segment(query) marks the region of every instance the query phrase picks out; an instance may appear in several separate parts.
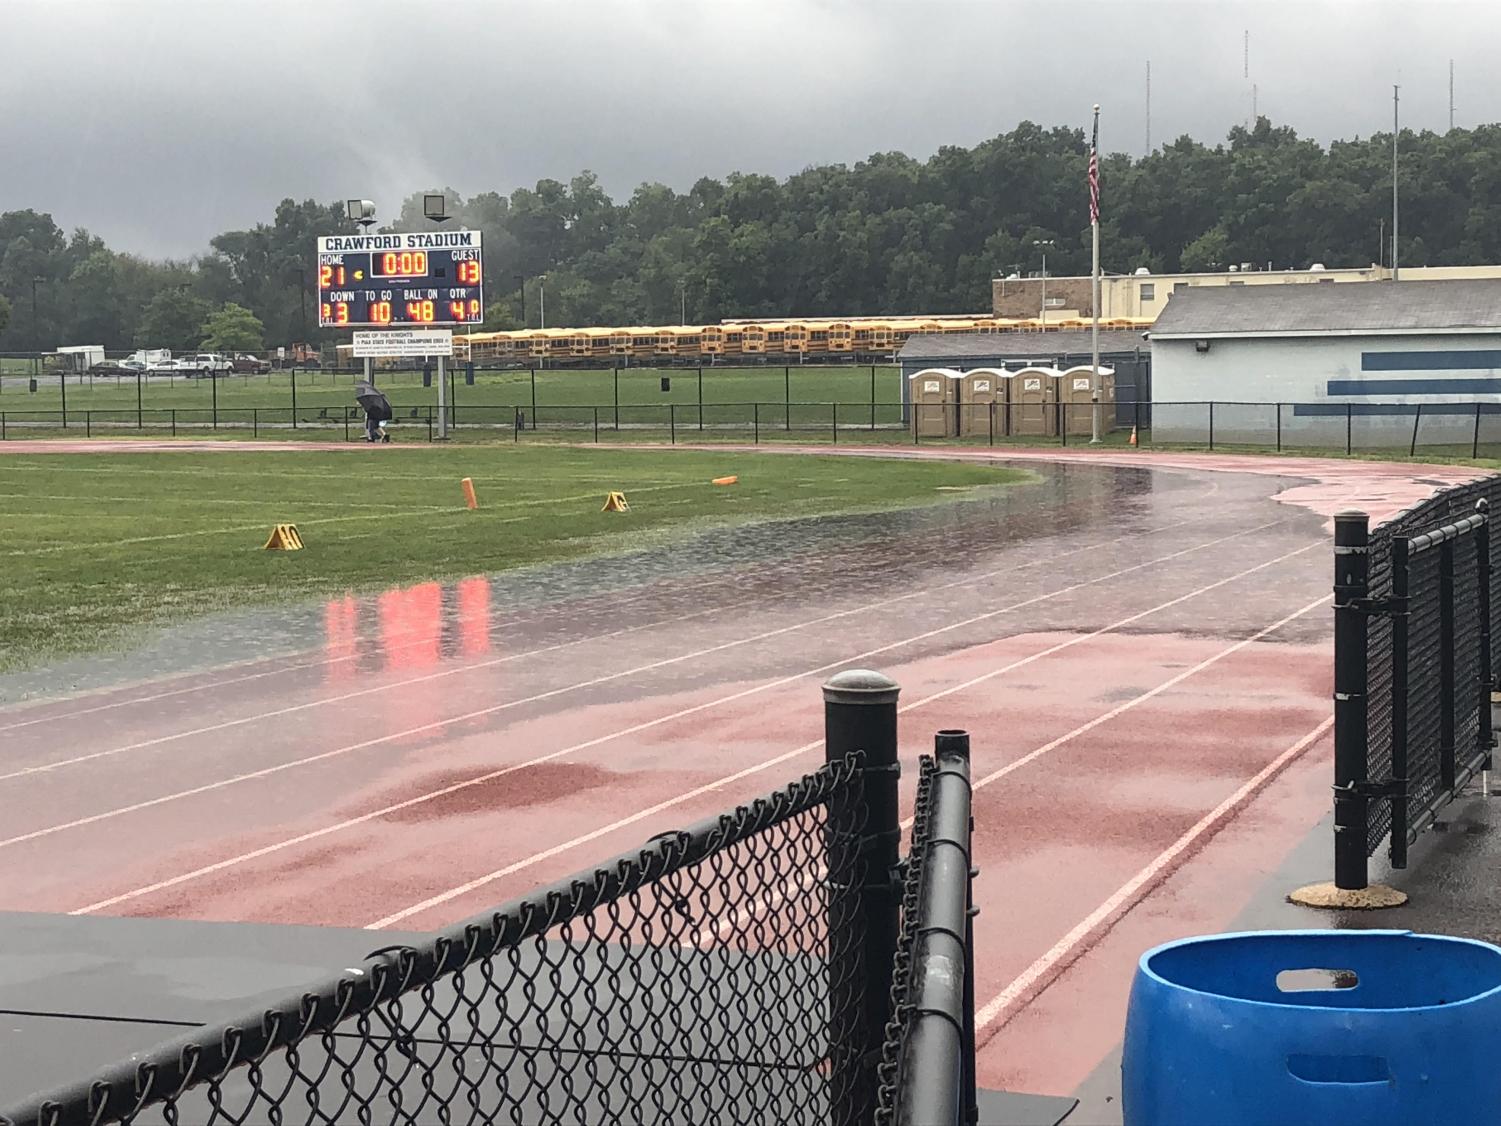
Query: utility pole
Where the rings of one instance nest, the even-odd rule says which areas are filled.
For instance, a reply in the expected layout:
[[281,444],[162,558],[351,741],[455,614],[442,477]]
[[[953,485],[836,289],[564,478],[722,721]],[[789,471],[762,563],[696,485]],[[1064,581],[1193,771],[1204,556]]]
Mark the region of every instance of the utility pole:
[[546,329],[545,312],[545,288],[546,274],[541,274],[538,279],[539,285],[539,329]]
[[1098,197],[1098,140],[1100,107],[1096,103],[1093,108],[1093,120],[1089,178],[1092,239],[1092,255],[1091,392],[1092,408],[1091,413],[1092,429],[1091,444],[1100,444],[1102,429],[1102,377],[1100,371],[1099,344],[1099,322],[1101,281],[1100,258],[1100,231]]
[[520,302],[520,318],[522,322],[521,326],[522,330],[526,328],[525,292],[524,285],[524,276],[515,274],[514,279],[517,283]]
[[1151,151],[1151,71],[1150,58],[1146,61],[1145,76],[1145,138],[1144,155],[1150,155]]
[[[1243,78],[1249,83],[1249,29],[1245,29],[1243,33]],[[1255,124],[1254,109],[1253,105],[1252,115],[1247,124],[1248,129],[1253,128]]]
[[1041,324],[1045,329],[1046,323],[1047,297],[1047,279],[1046,248],[1054,245],[1055,240],[1032,240],[1032,246],[1042,247],[1041,265],[1042,269],[1041,278],[1041,295],[1040,318]]
[[1393,282],[1399,280],[1399,246],[1398,242],[1399,226],[1398,162],[1399,118],[1399,86],[1394,84],[1393,89],[1394,117],[1394,126],[1392,146],[1392,225],[1393,229],[1391,257]]
[[1455,109],[1454,96],[1454,61],[1451,57],[1449,61],[1449,80],[1448,87],[1449,99],[1448,128],[1451,132],[1455,128],[1454,113]]

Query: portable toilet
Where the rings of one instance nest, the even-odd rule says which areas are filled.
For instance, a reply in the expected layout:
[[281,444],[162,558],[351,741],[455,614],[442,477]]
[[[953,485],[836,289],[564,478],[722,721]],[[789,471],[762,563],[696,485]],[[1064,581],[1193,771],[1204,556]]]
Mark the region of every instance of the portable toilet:
[[1057,436],[1056,392],[1059,372],[1053,367],[1028,366],[1010,375],[1007,413],[1009,420],[1009,432],[1011,436],[1045,437]]
[[996,434],[1004,435],[1004,395],[1008,382],[1004,370],[982,366],[965,372],[959,386],[960,436],[979,436],[992,437]]
[[964,378],[958,371],[946,368],[930,368],[918,372],[909,377],[910,396],[914,429],[917,437],[950,437],[956,433],[957,386]]
[[[1081,365],[1064,370],[1059,377],[1058,401],[1063,405],[1061,409],[1064,416],[1064,431],[1068,436],[1093,434],[1092,392],[1093,368],[1089,365]],[[1101,381],[1101,428],[1108,431],[1114,424],[1114,369],[1102,365],[1099,370]]]

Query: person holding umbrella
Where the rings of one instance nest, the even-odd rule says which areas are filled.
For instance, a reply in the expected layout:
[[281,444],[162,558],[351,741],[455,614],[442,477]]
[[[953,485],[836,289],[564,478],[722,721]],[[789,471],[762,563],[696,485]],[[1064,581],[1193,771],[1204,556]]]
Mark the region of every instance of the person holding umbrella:
[[355,397],[358,404],[364,411],[366,416],[365,430],[367,442],[390,442],[389,435],[385,433],[384,426],[394,415],[387,397],[370,382],[361,382],[355,386]]

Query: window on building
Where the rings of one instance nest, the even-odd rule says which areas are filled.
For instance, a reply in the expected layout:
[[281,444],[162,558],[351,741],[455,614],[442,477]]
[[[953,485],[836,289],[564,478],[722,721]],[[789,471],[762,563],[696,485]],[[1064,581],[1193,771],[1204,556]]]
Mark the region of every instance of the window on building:
[[1242,280],[1230,280],[1227,285],[1234,286],[1242,286],[1246,283]]
[[1063,297],[1056,297],[1050,296],[1045,299],[1044,303],[1044,307],[1051,308],[1063,308],[1067,299]]
[[1150,301],[1155,300],[1155,283],[1141,283],[1139,287],[1139,296],[1141,301]]
[[1328,284],[1333,283],[1335,279],[1331,278],[1322,278],[1318,280],[1320,284]]
[[1173,288],[1173,292],[1177,292],[1188,287],[1193,283],[1184,281],[1180,282],[1174,283]]

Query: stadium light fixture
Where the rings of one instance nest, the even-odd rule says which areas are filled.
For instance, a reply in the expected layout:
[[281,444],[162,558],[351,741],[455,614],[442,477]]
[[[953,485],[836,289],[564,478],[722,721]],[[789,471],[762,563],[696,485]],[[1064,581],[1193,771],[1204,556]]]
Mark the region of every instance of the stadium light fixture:
[[367,228],[375,223],[375,206],[373,201],[361,199],[347,199],[346,204],[346,216],[348,220]]
[[446,200],[443,194],[425,194],[423,200],[424,217],[436,223],[446,222],[451,217],[446,214]]

